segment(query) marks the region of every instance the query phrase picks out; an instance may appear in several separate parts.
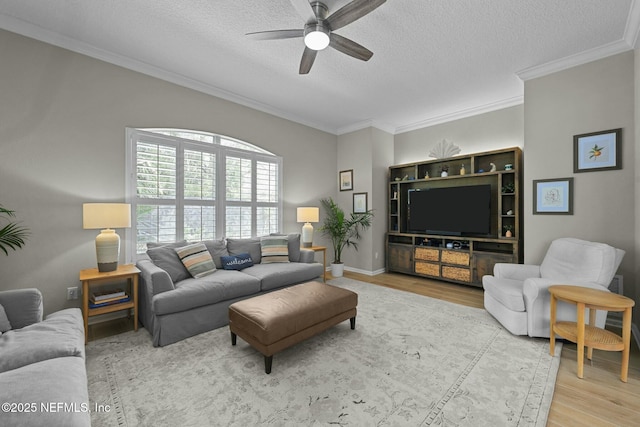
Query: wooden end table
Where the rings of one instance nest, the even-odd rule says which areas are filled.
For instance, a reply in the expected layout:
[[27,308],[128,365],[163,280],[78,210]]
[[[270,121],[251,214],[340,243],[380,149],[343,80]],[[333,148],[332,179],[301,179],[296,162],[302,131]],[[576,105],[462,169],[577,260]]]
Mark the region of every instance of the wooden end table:
[[323,282],[327,283],[326,282],[326,249],[328,249],[324,246],[313,246],[309,247],[302,247],[301,249],[313,250],[315,252],[323,252]]
[[[85,345],[88,341],[88,317],[124,310],[134,309],[134,330],[138,331],[138,277],[140,270],[133,264],[126,265],[119,265],[115,271],[107,272],[99,272],[97,268],[85,269],[80,271],[79,278],[82,283],[82,294],[83,312],[85,335]],[[112,282],[118,280],[128,280],[130,286],[132,297],[130,301],[123,302],[96,308],[89,308],[90,287],[94,285],[107,282]]]
[[[576,286],[562,285],[553,285],[548,288],[551,295],[550,306],[550,354],[554,356],[555,340],[556,334],[577,344],[577,378],[583,378],[584,346],[588,347],[587,358],[591,361],[593,348],[609,351],[622,351],[621,381],[627,382],[630,346],[632,309],[635,304],[633,300],[624,296],[605,291]],[[596,310],[623,312],[622,336],[595,326]],[[576,305],[577,315],[577,322],[556,321],[556,309],[558,299]],[[585,309],[589,309],[589,324],[585,326]]]

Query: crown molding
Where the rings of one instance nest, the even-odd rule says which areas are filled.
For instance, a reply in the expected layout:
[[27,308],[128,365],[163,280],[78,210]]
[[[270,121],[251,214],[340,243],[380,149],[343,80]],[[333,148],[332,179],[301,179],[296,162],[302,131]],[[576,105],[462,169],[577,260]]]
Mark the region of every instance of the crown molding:
[[637,41],[640,30],[640,1],[636,0],[632,0],[628,17],[625,29],[624,38],[625,42],[633,49],[637,48],[636,47]]
[[373,120],[367,120],[359,122],[353,124],[338,128],[336,132],[338,136],[353,132],[364,129],[372,127],[383,131],[389,133],[393,135],[395,133],[396,127],[391,124]]

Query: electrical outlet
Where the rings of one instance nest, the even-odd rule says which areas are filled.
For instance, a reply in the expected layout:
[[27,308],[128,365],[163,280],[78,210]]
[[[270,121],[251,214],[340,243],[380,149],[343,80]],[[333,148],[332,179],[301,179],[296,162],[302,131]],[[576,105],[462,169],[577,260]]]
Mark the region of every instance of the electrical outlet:
[[78,287],[68,287],[67,290],[67,300],[75,300],[79,298],[79,291]]

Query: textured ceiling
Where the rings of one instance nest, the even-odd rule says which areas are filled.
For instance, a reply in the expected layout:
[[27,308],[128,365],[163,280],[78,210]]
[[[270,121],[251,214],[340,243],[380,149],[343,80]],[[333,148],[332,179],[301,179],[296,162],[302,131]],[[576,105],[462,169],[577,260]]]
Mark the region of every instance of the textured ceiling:
[[[335,32],[374,51],[370,62],[359,61],[329,48],[319,53],[309,75],[298,75],[298,67],[304,46],[302,39],[259,41],[247,38],[244,33],[276,29],[303,28],[304,21],[289,0],[193,0],[182,2],[171,0],[0,0],[0,28],[12,31],[161,78],[339,135],[368,125],[397,133],[463,116],[522,103],[523,80],[634,48],[640,22],[639,0],[390,0],[368,15]],[[325,0],[330,13],[347,4],[348,0]]]

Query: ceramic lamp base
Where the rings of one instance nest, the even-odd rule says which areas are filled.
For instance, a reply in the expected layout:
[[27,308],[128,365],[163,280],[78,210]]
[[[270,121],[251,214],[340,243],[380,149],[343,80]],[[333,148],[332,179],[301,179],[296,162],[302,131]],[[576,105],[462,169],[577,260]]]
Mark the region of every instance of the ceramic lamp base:
[[106,272],[115,271],[118,266],[120,243],[120,238],[114,229],[104,229],[96,238],[96,253],[98,268],[98,272]]
[[302,247],[307,248],[312,247],[313,236],[313,232],[314,230],[312,225],[308,222],[303,225],[302,230],[301,239]]

